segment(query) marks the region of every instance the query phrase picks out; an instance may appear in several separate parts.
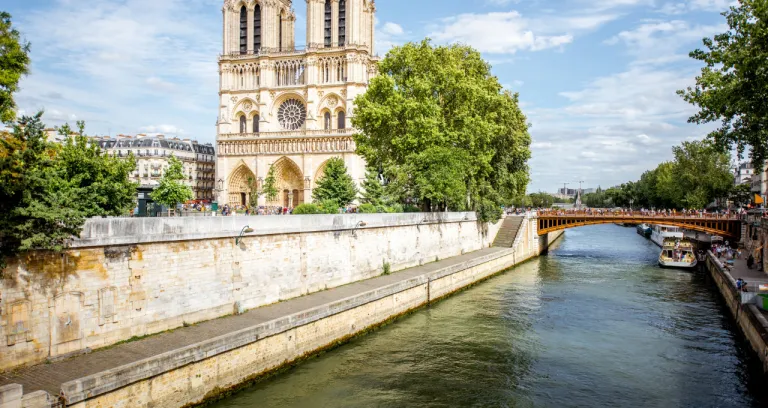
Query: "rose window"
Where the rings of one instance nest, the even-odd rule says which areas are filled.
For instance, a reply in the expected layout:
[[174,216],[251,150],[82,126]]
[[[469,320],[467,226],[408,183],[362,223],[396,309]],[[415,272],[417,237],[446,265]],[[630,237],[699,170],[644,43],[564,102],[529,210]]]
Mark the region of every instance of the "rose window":
[[298,130],[303,126],[306,118],[306,109],[303,103],[296,99],[288,99],[279,106],[278,113],[278,120],[283,129],[290,130]]

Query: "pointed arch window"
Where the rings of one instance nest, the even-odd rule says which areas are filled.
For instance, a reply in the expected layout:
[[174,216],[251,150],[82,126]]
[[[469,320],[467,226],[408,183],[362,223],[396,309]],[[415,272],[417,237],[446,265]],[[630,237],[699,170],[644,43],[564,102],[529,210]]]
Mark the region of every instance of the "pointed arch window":
[[247,129],[246,128],[246,118],[244,115],[240,117],[240,133],[246,133]]
[[254,38],[254,50],[257,54],[261,47],[261,27],[262,23],[261,8],[260,4],[256,4],[254,11],[254,17],[253,22],[254,32],[253,36]]
[[330,112],[325,112],[324,117],[324,130],[328,131],[331,130],[331,116]]
[[339,111],[337,115],[337,129],[345,129],[345,112],[343,111]]
[[242,6],[240,12],[240,54],[247,54],[247,10],[245,6]]
[[346,0],[339,0],[338,33],[338,46],[345,46],[346,36]]
[[252,129],[253,133],[259,133],[259,123],[260,119],[259,115],[255,115],[253,118]]
[[332,13],[331,0],[325,0],[325,10],[324,33],[324,44],[326,48],[331,47],[332,43]]

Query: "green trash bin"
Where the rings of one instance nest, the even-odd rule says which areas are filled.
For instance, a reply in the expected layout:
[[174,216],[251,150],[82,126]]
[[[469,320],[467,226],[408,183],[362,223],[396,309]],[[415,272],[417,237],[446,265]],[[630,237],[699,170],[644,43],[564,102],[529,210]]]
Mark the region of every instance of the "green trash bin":
[[759,294],[759,300],[756,304],[762,309],[768,311],[768,294]]
[[218,210],[218,202],[212,202],[211,207],[211,209],[213,212],[217,212]]

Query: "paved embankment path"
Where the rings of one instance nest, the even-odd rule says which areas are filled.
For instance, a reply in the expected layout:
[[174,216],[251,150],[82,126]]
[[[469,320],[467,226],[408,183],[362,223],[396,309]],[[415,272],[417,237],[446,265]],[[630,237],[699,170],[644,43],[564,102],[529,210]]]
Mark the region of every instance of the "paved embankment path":
[[[742,259],[735,259],[734,264],[728,271],[734,279],[742,278],[744,280],[748,283],[748,288],[750,292],[757,292],[759,284],[768,284],[768,274],[762,271],[757,270],[757,265],[753,269],[749,269],[746,264],[746,261]],[[719,261],[725,265],[725,258],[720,258]]]
[[74,380],[195,344],[206,340],[310,309],[405,280],[431,273],[444,268],[496,253],[510,251],[509,248],[486,248],[478,251],[366,280],[251,310],[241,315],[226,317],[199,323],[189,327],[181,327],[174,330],[131,342],[120,344],[58,362],[18,369],[0,374],[0,386],[8,384],[22,384],[25,394],[40,390],[44,390],[55,396],[59,394],[61,384]]

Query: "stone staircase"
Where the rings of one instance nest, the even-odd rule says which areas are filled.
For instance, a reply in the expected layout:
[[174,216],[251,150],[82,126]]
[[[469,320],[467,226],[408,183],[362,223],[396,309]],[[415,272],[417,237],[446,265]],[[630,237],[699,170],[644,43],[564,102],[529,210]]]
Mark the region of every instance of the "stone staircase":
[[524,216],[507,216],[504,220],[494,241],[493,246],[496,247],[502,247],[511,248],[514,242],[518,232],[525,218]]

